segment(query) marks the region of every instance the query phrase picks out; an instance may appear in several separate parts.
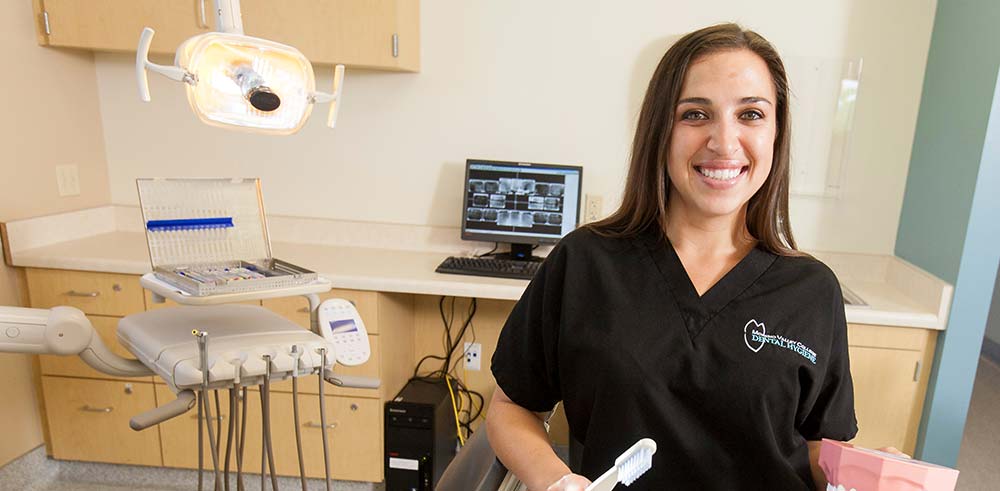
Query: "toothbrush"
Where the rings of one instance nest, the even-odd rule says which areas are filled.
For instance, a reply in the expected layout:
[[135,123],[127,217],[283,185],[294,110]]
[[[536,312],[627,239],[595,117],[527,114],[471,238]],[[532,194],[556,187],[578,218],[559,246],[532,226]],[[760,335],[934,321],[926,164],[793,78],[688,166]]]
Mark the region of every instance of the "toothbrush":
[[585,491],[611,491],[619,482],[628,486],[630,485],[643,474],[652,467],[652,456],[656,450],[656,443],[651,439],[645,438],[640,440],[618,457],[612,467],[587,487]]

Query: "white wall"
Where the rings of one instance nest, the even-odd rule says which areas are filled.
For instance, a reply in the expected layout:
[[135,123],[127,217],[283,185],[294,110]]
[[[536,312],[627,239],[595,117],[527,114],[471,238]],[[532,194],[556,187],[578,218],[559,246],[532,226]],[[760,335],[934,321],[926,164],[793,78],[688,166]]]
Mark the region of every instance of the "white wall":
[[[5,4],[4,15],[0,16],[0,59],[7,65],[0,88],[3,99],[3,115],[0,119],[0,183],[4,184],[0,197],[0,222],[103,205],[111,201],[97,96],[98,91],[93,56],[85,52],[42,48],[36,43],[35,22],[31,2],[21,0]],[[43,443],[42,423],[37,407],[31,356],[0,353],[0,391],[4,402],[0,406],[0,466]],[[0,305],[19,305],[24,297],[15,270],[0,262]],[[79,196],[59,197],[55,166],[75,163],[78,167],[80,191]]]
[[[463,161],[469,157],[585,165],[584,192],[605,195],[605,213],[619,201],[635,118],[650,73],[674,36],[711,23],[734,20],[762,33],[787,57],[863,57],[865,65],[845,194],[840,200],[797,198],[792,201],[793,224],[801,246],[812,249],[892,253],[905,181],[935,6],[934,0],[803,2],[791,0],[761,2],[721,1],[702,4],[678,1],[460,1],[424,0],[421,7],[422,71],[418,75],[348,70],[338,129],[330,131],[315,117],[300,134],[290,137],[262,137],[214,129],[198,123],[187,107],[182,86],[152,77],[153,104],[142,105],[137,99],[131,55],[100,54],[96,58],[112,200],[115,204],[136,204],[134,178],[160,176],[262,176],[266,203],[271,214],[410,224],[458,226]],[[320,86],[330,83],[330,67],[318,67]]]

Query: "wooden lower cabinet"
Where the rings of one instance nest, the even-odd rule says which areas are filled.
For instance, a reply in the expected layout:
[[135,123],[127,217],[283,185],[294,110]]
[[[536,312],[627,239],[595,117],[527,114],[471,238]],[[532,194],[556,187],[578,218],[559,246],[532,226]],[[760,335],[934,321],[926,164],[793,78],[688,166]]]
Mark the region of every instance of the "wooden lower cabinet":
[[162,465],[159,434],[154,428],[136,432],[129,427],[129,419],[136,414],[150,410],[156,406],[153,383],[96,380],[43,376],[42,381],[47,421],[51,437],[50,452],[54,458],[60,459],[154,466]]
[[870,448],[893,446],[911,455],[915,451],[918,430],[937,339],[937,331],[925,329],[851,324],[849,328],[849,349],[855,397],[855,408],[859,429],[858,435],[851,443]]
[[[332,478],[342,480],[377,482],[382,480],[382,403],[377,399],[331,396],[325,396]],[[276,473],[286,476],[298,476],[299,471],[296,445],[292,394],[273,392],[271,396],[271,430]],[[170,467],[197,468],[197,411],[193,409],[186,414],[160,425],[164,465]],[[307,478],[321,478],[325,475],[319,413],[319,396],[299,394],[300,427]],[[243,459],[245,472],[260,474],[262,426],[260,392],[249,389],[248,395],[246,439]],[[219,391],[223,426],[220,450],[220,466],[224,467],[226,442],[231,416],[227,392]],[[157,396],[163,402],[175,397],[165,385],[156,384]],[[212,464],[206,432],[203,443],[205,468],[211,469]],[[231,472],[236,471],[236,453],[233,449],[230,458]],[[214,417],[214,400],[210,400]]]

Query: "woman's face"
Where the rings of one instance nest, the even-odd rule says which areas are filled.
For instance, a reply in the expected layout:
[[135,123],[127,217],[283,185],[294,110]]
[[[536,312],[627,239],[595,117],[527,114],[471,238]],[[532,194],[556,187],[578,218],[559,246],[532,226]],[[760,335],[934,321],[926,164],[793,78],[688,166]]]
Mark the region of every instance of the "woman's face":
[[741,211],[748,201],[763,185],[771,169],[777,128],[775,87],[766,62],[748,49],[713,53],[696,60],[687,71],[675,113],[669,152],[668,171],[671,183],[670,207],[682,206],[683,212],[702,218],[728,216]]

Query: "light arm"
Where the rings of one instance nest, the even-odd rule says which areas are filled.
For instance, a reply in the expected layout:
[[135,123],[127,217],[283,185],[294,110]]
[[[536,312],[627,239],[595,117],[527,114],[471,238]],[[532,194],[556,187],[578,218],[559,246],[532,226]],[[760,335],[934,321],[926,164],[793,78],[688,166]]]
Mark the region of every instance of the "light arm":
[[70,307],[61,306],[50,309],[36,309],[13,307],[0,307],[0,352],[66,355],[78,355],[89,365],[100,372],[117,376],[142,376],[151,375],[152,371],[137,361],[120,357],[109,350],[94,330],[90,322],[80,310]]

